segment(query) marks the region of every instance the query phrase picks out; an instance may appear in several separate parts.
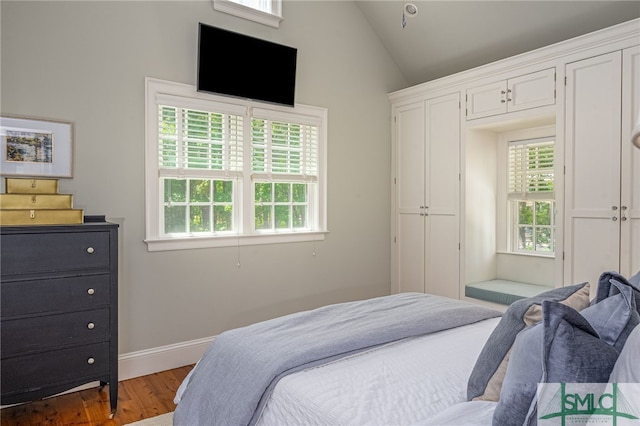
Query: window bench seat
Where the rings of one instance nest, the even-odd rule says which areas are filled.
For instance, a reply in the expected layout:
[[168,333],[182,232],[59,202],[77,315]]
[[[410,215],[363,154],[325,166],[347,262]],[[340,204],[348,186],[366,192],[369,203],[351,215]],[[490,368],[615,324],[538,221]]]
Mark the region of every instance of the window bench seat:
[[468,297],[503,305],[509,305],[519,299],[530,297],[551,289],[551,286],[538,285],[508,280],[497,279],[475,283],[465,285],[465,296]]

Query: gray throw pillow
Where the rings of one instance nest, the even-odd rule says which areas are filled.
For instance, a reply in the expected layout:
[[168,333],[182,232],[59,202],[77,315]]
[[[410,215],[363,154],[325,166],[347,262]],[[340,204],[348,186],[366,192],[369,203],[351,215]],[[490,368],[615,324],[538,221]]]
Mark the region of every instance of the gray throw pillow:
[[640,315],[637,308],[636,297],[640,294],[632,288],[624,278],[616,277],[608,277],[606,285],[601,281],[595,303],[580,312],[597,332],[601,339],[620,352],[633,329],[640,323]]
[[586,283],[553,289],[533,297],[519,300],[511,304],[486,342],[476,362],[469,379],[467,389],[467,400],[476,400],[498,401],[502,385],[509,362],[510,352],[517,334],[525,328],[542,320],[542,312],[541,305],[544,300],[558,301],[579,311],[588,306],[590,286]]
[[572,308],[556,302],[544,301],[542,305],[543,315],[542,322],[523,330],[516,338],[499,400],[494,413],[493,426],[516,425],[532,425],[537,423],[536,392],[538,383],[599,383],[607,381],[618,357],[618,351],[599,338],[597,333],[581,314]]
[[614,271],[608,271],[601,274],[599,278],[596,296],[592,302],[592,304],[597,303],[618,292],[612,286],[611,280],[614,280],[621,284],[628,286],[632,291],[635,301],[636,309],[640,312],[640,271],[630,278],[628,279]]

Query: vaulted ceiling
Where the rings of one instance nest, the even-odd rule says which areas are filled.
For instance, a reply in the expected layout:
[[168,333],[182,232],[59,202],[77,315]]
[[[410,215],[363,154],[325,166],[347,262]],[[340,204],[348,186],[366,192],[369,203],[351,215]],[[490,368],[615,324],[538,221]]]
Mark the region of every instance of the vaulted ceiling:
[[[567,1],[545,0],[529,1],[511,0],[493,1],[477,0],[473,1],[393,0],[355,0],[358,6],[410,85],[417,84],[498,60],[640,17],[640,1]],[[405,15],[406,26],[401,26],[404,7],[408,2],[417,6],[418,13],[412,17]]]

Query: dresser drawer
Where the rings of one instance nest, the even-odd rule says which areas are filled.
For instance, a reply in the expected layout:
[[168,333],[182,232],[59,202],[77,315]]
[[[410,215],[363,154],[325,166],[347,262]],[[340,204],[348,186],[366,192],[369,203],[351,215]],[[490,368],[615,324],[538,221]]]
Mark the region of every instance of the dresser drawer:
[[110,263],[109,251],[110,237],[108,232],[69,232],[67,233],[43,233],[7,234],[2,236],[0,273],[4,275],[29,274],[91,268],[108,268]]
[[0,363],[1,375],[1,386],[3,398],[23,392],[31,391],[85,379],[89,382],[104,376],[109,370],[109,343],[105,342],[86,346],[5,359]]
[[109,310],[105,308],[93,311],[84,311],[62,314],[2,321],[1,345],[2,361],[8,357],[31,351],[38,351],[68,346],[99,342],[109,339]]
[[92,275],[31,280],[0,282],[0,301],[1,305],[0,316],[4,318],[15,316],[50,312],[73,311],[83,309],[92,309],[110,304],[110,282],[111,276],[107,274]]

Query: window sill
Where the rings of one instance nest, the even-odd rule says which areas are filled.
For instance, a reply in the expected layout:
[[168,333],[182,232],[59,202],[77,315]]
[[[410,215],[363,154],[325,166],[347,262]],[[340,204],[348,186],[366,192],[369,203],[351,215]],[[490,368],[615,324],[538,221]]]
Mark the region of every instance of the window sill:
[[160,251],[195,249],[226,247],[234,247],[256,245],[269,244],[290,243],[312,241],[323,241],[328,232],[313,232],[278,234],[213,237],[185,237],[162,239],[149,239],[145,240],[149,252]]
[[555,254],[549,254],[549,255],[537,253],[528,253],[518,252],[502,251],[498,250],[496,254],[511,255],[518,256],[533,257],[555,259]]

